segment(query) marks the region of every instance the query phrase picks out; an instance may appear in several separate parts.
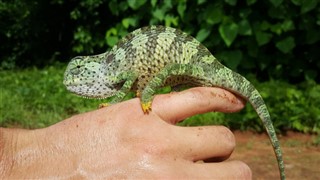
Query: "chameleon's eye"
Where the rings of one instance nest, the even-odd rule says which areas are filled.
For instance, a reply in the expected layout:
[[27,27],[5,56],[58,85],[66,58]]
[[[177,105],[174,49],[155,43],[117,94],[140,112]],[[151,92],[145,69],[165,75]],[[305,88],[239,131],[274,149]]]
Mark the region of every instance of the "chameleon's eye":
[[71,73],[74,75],[78,75],[82,73],[83,71],[83,66],[81,65],[76,65],[75,67],[71,69]]

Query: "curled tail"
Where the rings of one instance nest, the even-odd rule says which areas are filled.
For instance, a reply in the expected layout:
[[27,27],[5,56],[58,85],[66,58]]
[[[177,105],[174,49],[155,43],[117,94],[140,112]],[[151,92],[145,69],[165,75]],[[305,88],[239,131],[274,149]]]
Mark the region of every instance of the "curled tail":
[[216,68],[209,70],[205,70],[205,72],[209,72],[207,78],[212,80],[212,85],[224,88],[242,97],[251,103],[261,120],[267,132],[275,153],[277,160],[281,178],[283,180],[285,179],[285,173],[284,164],[279,142],[271,120],[271,118],[264,101],[260,94],[252,84],[245,78],[239,74],[227,68],[221,64],[217,61],[214,61],[215,65],[213,66]]
[[285,172],[284,163],[280,146],[280,144],[276,135],[276,133],[273,126],[270,115],[264,102],[264,101],[259,93],[253,86],[249,81],[250,85],[247,85],[251,87],[250,89],[252,90],[249,97],[246,97],[251,104],[253,106],[264,125],[267,132],[275,153],[277,160],[281,178],[283,180],[285,179]]

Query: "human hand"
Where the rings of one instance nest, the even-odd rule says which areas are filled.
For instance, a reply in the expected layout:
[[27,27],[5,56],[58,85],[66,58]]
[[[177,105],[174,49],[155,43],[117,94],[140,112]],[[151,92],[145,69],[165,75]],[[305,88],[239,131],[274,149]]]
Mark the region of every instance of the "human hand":
[[[235,140],[231,131],[221,126],[183,127],[173,125],[191,115],[212,111],[229,112],[237,111],[244,107],[244,103],[228,91],[217,88],[194,88],[182,92],[156,96],[152,104],[153,110],[147,116],[141,111],[140,102],[137,98],[94,111],[74,116],[47,128],[34,130],[19,130],[1,129],[0,133],[4,140],[0,145],[4,147],[0,154],[2,158],[0,166],[0,177],[9,178],[73,178],[104,179],[113,178],[120,179],[131,178],[144,179],[148,178],[177,179],[201,179],[205,178],[218,179],[251,179],[251,172],[247,165],[238,161],[223,161],[230,156],[235,146]],[[223,162],[207,163],[200,163],[196,161],[209,159]]]

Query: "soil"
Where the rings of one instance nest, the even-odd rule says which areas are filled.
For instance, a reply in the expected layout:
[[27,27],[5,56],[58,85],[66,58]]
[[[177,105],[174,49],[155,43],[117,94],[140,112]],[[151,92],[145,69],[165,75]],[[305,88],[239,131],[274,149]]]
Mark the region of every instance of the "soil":
[[[315,141],[316,135],[311,135],[292,132],[288,132],[286,135],[278,136],[283,153],[285,165],[287,179],[292,180],[308,179],[313,180],[320,179],[320,145],[317,146],[311,143]],[[252,171],[253,175],[253,179],[265,180],[272,179],[280,179],[277,163],[272,147],[266,134],[260,134],[249,132],[242,132],[236,131],[234,132],[237,144],[235,151],[230,158],[232,160],[240,160],[248,164]]]

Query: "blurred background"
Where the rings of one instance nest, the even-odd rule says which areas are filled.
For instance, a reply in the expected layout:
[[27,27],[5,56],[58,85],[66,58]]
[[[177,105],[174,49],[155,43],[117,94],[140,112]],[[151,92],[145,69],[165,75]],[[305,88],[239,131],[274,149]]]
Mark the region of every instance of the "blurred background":
[[[320,120],[320,2],[316,0],[267,0],[263,1],[251,0],[219,0],[213,1],[203,0],[80,0],[13,0],[9,1],[0,1],[0,114],[0,127],[43,128],[60,121],[72,115],[96,109],[97,105],[106,100],[90,100],[81,98],[67,92],[62,82],[64,70],[72,57],[80,55],[89,55],[102,53],[108,50],[124,36],[135,29],[145,26],[158,24],[178,28],[193,36],[201,42],[226,66],[238,72],[250,80],[261,93],[270,111],[277,133],[285,136],[294,133],[293,137],[300,137],[300,140],[290,141],[284,147],[305,147],[313,149],[317,152],[318,159],[310,158],[317,161],[312,167],[319,166]],[[234,114],[208,113],[190,118],[181,124],[185,126],[222,124],[234,130],[257,132],[265,132],[262,124],[251,106],[247,105],[243,111]],[[310,171],[301,171],[301,174],[310,174]],[[170,91],[170,88],[164,88],[163,92]],[[246,150],[252,145],[245,144]],[[307,137],[301,141],[301,136]],[[243,137],[253,137],[249,135]]]

